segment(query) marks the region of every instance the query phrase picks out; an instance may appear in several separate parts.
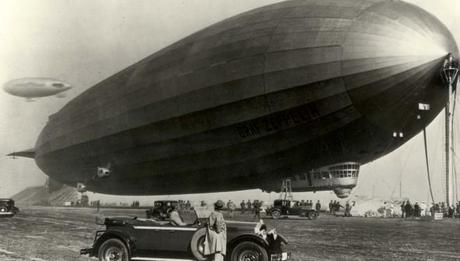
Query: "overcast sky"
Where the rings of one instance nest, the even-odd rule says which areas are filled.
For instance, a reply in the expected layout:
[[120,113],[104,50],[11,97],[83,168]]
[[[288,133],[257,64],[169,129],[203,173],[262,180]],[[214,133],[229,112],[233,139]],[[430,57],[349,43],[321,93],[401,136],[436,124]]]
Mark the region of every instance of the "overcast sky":
[[[65,103],[96,83],[164,47],[204,27],[226,18],[250,9],[279,1],[259,0],[163,0],[139,1],[73,0],[69,1],[47,0],[35,1],[1,0],[0,5],[0,84],[15,78],[26,77],[53,77],[73,84],[74,88],[67,93],[67,98],[48,97],[32,102],[0,92],[0,155],[27,148],[32,148],[49,115],[58,111]],[[422,140],[420,134],[397,151],[383,158],[362,167],[358,187],[354,190],[354,195],[366,195],[386,198],[399,196],[399,185],[402,184],[403,195],[420,201],[428,199],[428,193]],[[33,160],[21,159],[14,160],[0,156],[0,197],[10,196],[29,186],[42,185],[47,177],[38,169]],[[460,0],[410,0],[436,16],[448,26],[458,40],[460,36]],[[441,166],[442,132],[442,121],[438,121],[429,128],[435,195],[438,201],[442,199],[443,189]],[[241,193],[207,194],[207,198],[232,198],[240,199],[250,197],[268,198],[269,196],[256,191]],[[314,194],[310,193],[301,195],[313,199],[321,198],[329,199],[333,193],[327,192]],[[191,197],[197,199],[204,196],[197,195]],[[119,198],[109,197],[115,201]]]

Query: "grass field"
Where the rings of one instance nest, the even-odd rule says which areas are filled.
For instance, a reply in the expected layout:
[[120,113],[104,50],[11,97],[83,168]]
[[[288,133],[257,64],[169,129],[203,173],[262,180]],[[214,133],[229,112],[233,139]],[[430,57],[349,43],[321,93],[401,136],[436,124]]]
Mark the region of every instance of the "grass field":
[[[286,249],[292,253],[292,260],[460,260],[460,219],[454,220],[431,221],[392,219],[370,219],[356,217],[345,218],[322,215],[316,220],[285,219],[277,220],[266,219],[265,222],[269,228],[274,227],[290,241]],[[93,240],[95,230],[103,227],[95,224],[95,216],[100,215],[128,215],[144,217],[145,210],[139,209],[101,209],[100,214],[94,209],[60,208],[31,207],[22,209],[18,215],[12,218],[0,218],[0,261],[18,260],[39,261],[45,260],[54,261],[94,260],[84,256],[79,256],[79,249],[90,246]],[[237,212],[234,219],[253,221],[252,215],[248,213],[243,215]]]

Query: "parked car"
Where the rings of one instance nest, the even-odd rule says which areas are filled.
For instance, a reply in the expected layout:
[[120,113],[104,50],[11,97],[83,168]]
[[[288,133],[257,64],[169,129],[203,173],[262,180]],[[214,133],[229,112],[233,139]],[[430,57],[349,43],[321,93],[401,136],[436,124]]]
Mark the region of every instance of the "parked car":
[[271,216],[276,219],[286,216],[292,215],[295,216],[306,217],[311,220],[317,218],[318,214],[316,210],[311,206],[303,206],[299,201],[293,200],[282,199],[274,200],[274,206],[267,210],[267,215]]
[[154,207],[150,209],[146,210],[146,215],[147,219],[153,219],[166,220],[169,212],[172,207],[172,206],[176,206],[178,205],[178,201],[170,200],[159,200],[154,202]]
[[[92,257],[98,257],[100,261],[161,260],[171,259],[178,260],[196,260],[203,261],[209,259],[203,255],[206,229],[206,225],[197,218],[194,224],[179,227],[173,226],[167,221],[121,217],[105,218],[104,223],[107,229],[96,232],[95,238],[91,248],[83,249],[79,252],[83,255],[87,254]],[[233,261],[247,260],[256,261],[278,261],[287,260],[291,257],[286,252],[270,253],[269,243],[254,232],[255,223],[243,222],[227,222],[227,250],[226,261]],[[288,244],[283,235],[278,235],[284,244]]]
[[15,208],[15,202],[13,201],[15,200],[3,198],[5,199],[0,199],[0,217],[11,217],[15,215],[19,212],[19,210],[16,206]]

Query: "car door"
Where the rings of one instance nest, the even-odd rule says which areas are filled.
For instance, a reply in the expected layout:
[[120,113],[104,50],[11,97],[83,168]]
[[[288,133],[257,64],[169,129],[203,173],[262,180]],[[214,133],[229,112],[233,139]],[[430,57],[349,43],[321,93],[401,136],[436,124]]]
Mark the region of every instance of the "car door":
[[184,252],[188,251],[190,242],[193,235],[197,230],[197,228],[188,226],[182,227],[174,226],[164,227],[162,241],[162,250],[169,252],[169,251],[174,252]]
[[300,207],[298,202],[296,201],[292,201],[290,202],[289,211],[289,215],[299,215],[300,213]]
[[156,225],[148,226],[142,225],[144,226],[134,226],[135,231],[136,243],[137,248],[140,252],[155,256],[162,255],[165,253],[176,252],[188,252],[190,242],[193,235],[197,229],[196,227],[179,227],[168,225]]
[[136,239],[136,246],[137,250],[144,252],[155,252],[163,250],[163,243],[162,238],[165,238],[165,233],[161,226],[155,225],[141,225],[139,226],[133,226],[134,230],[134,236]]

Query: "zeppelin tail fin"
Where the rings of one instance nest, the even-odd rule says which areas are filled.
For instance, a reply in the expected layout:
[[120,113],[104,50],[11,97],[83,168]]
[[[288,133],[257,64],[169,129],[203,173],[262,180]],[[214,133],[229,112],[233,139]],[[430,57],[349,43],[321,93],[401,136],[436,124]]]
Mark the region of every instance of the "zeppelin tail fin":
[[26,150],[10,153],[11,154],[7,154],[7,156],[12,156],[14,158],[18,157],[35,158],[35,149],[33,148],[31,149]]

